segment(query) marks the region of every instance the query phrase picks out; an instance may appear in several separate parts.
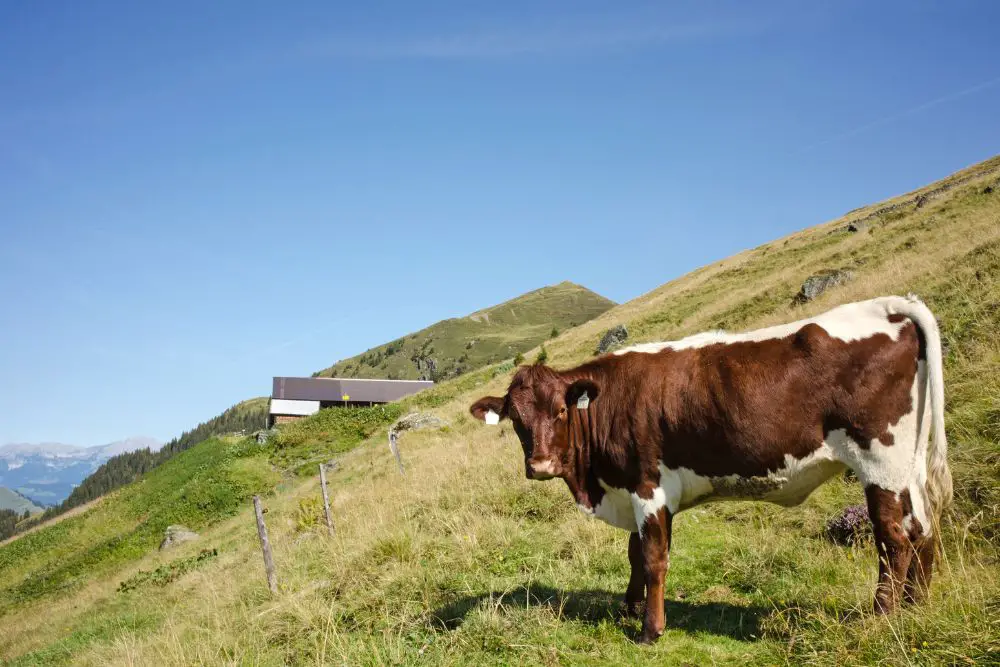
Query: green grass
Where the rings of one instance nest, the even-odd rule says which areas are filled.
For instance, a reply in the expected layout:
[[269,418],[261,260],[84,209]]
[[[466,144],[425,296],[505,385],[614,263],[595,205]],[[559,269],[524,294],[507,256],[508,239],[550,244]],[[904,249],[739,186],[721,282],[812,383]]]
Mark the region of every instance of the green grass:
[[[335,364],[318,374],[327,377],[356,377],[402,379],[446,379],[514,356],[534,347],[551,337],[553,329],[562,331],[588,321],[613,307],[615,303],[574,283],[565,282],[554,286],[545,287],[464,317],[445,320],[424,329]],[[434,359],[436,370],[432,375],[424,359]],[[420,358],[421,368],[416,365],[415,358]]]
[[[824,522],[863,497],[857,484],[838,476],[794,510],[747,502],[700,506],[677,516],[666,591],[667,632],[652,648],[635,645],[640,622],[622,618],[619,604],[628,578],[627,535],[579,514],[561,482],[533,483],[523,477],[520,448],[509,428],[487,429],[467,417],[466,406],[481,394],[502,392],[514,369],[510,363],[494,363],[407,399],[402,405],[354,411],[326,411],[290,426],[264,448],[240,440],[198,446],[171,462],[200,473],[159,470],[81,515],[0,549],[0,653],[20,664],[402,664],[871,665],[1000,664],[1000,249],[1000,196],[981,193],[999,174],[993,171],[917,208],[910,206],[872,222],[871,232],[846,233],[843,220],[813,228],[694,272],[544,342],[549,362],[561,368],[590,358],[601,332],[620,321],[640,340],[673,338],[716,326],[751,328],[804,317],[842,302],[889,293],[917,292],[939,317],[946,345],[947,426],[957,499],[943,524],[944,557],[928,603],[882,618],[870,613],[877,565],[871,539],[845,548],[824,538]],[[200,500],[218,510],[201,522],[202,540],[169,556],[116,546],[84,569],[82,555],[105,543],[126,544],[144,520],[165,520],[169,506],[193,513]],[[272,487],[281,473],[275,494],[266,497],[267,519],[278,570],[279,594],[268,595],[247,495],[258,481]],[[438,431],[405,433],[400,442],[407,473],[400,477],[385,441],[385,424],[412,407],[431,409],[451,423]],[[810,274],[828,267],[850,267],[856,279],[803,306],[791,305],[799,285]],[[334,455],[341,465],[328,474],[336,534],[327,536],[314,467]],[[245,482],[231,496],[242,498],[231,512],[196,479],[226,480],[223,469]],[[69,587],[50,586],[28,598],[11,597],[29,580],[37,585],[70,567]],[[165,582],[120,595],[120,584],[159,570]],[[219,555],[189,568],[201,548],[217,549]],[[533,360],[541,348],[523,352]]]

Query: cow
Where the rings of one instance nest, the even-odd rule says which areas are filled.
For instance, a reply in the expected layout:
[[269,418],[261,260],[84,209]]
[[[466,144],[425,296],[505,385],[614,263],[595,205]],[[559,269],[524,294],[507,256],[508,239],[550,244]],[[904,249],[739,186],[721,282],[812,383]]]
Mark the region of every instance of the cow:
[[938,518],[952,498],[952,481],[946,455],[941,339],[935,316],[916,296],[888,296],[843,305],[810,318],[744,333],[704,332],[681,340],[634,345],[561,372],[541,363],[517,368],[505,396],[485,396],[470,406],[471,415],[492,425],[509,418],[523,448],[525,475],[531,480],[563,479],[581,511],[631,533],[627,552],[632,571],[624,599],[627,612],[639,616],[646,598],[641,643],[653,643],[664,631],[664,583],[672,538],[672,518],[680,511],[714,500],[761,500],[788,507],[800,504],[821,484],[849,467],[863,485],[880,561],[874,606],[877,613],[888,613],[901,602],[919,602],[927,593],[933,566]]

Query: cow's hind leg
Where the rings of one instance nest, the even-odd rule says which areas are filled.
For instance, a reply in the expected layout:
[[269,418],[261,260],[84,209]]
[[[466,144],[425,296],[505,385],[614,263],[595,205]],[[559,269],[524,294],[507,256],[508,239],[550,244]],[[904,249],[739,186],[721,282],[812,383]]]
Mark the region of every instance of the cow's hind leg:
[[645,594],[645,578],[642,546],[639,532],[634,532],[630,534],[628,549],[628,555],[631,571],[629,583],[625,595],[625,608],[627,616],[637,616],[641,613]]
[[899,495],[876,486],[868,486],[865,490],[869,515],[871,520],[879,558],[879,578],[875,596],[874,606],[876,613],[887,613],[893,611],[898,604],[903,585],[906,580],[913,554],[912,544],[903,525],[904,513],[903,500]]
[[910,563],[904,588],[904,600],[908,603],[916,604],[922,602],[926,599],[929,589],[935,556],[935,546],[934,539],[928,536],[921,536],[914,543],[914,555]]
[[[903,526],[911,542],[913,554],[909,566],[903,594],[905,603],[920,603],[927,597],[934,565],[936,546],[936,541],[932,535],[933,530],[929,499],[926,492],[926,487],[919,476],[909,487],[912,494],[908,493],[903,496],[904,504],[904,517]],[[907,507],[905,502],[912,499],[912,503]]]

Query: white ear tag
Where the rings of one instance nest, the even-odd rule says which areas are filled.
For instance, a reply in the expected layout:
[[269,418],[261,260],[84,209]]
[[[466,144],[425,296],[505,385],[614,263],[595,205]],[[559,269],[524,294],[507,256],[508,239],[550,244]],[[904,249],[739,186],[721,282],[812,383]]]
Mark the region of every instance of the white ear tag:
[[588,394],[585,391],[578,399],[576,405],[577,409],[582,410],[588,409],[590,401]]
[[484,419],[487,425],[497,425],[500,420],[499,415],[491,409],[486,414]]

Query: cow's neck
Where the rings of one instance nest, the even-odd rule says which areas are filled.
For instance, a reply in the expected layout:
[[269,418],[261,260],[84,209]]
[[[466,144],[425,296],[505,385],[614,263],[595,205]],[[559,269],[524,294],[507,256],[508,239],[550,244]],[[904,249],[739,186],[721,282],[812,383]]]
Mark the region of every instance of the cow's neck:
[[[586,409],[579,409],[574,405],[569,406],[570,414],[570,460],[566,462],[565,468],[567,472],[564,478],[577,504],[587,508],[592,508],[598,505],[604,492],[598,481],[594,464],[595,457],[600,458],[607,436],[606,425],[609,421],[610,415],[606,414],[605,401],[594,400]],[[579,377],[588,377],[594,374],[590,373]]]

